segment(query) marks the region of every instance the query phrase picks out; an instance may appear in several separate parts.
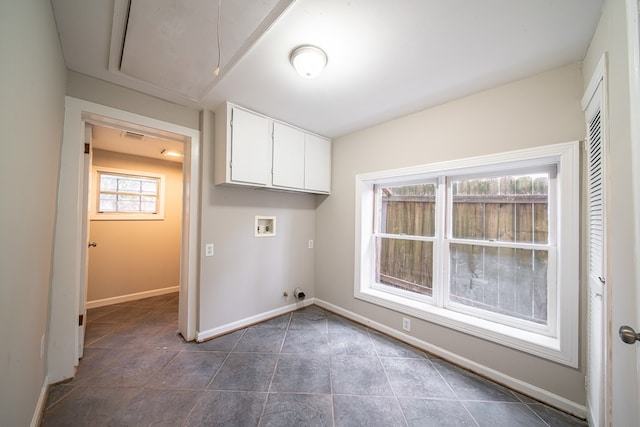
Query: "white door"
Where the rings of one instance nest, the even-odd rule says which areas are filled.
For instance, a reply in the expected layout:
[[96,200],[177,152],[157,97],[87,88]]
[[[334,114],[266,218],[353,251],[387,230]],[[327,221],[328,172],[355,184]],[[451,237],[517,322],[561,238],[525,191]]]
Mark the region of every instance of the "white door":
[[89,219],[91,184],[92,146],[92,138],[91,125],[85,122],[84,127],[83,189],[82,195],[82,204],[83,208],[82,221],[87,226],[83,228],[82,234],[82,241],[88,245],[81,252],[81,261],[80,265],[81,271],[80,275],[81,279],[79,293],[79,303],[77,345],[76,343],[77,353],[76,358],[79,359],[83,357],[84,340],[87,320],[86,313],[86,302],[88,275],[89,250],[97,244],[89,241],[90,220]]
[[595,426],[605,425],[605,404],[606,398],[605,377],[607,362],[606,356],[608,345],[606,333],[605,292],[606,240],[605,221],[606,145],[606,112],[603,108],[603,76],[597,73],[594,80],[595,90],[590,87],[585,95],[587,102],[585,113],[587,128],[587,139],[585,143],[587,162],[586,178],[587,184],[587,234],[588,256],[586,264],[588,268],[588,306],[587,377],[587,403],[589,424]]

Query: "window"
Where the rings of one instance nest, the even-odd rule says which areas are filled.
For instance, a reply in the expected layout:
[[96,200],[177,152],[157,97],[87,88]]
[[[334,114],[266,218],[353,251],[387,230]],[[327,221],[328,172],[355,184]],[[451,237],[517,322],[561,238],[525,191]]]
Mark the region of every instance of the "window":
[[573,366],[577,366],[578,304],[578,145],[572,143],[404,169],[357,176],[357,203],[359,223],[357,230],[355,297]]
[[100,167],[93,168],[95,194],[92,198],[92,214],[91,219],[96,220],[163,220],[164,210],[163,198],[164,194],[164,175]]

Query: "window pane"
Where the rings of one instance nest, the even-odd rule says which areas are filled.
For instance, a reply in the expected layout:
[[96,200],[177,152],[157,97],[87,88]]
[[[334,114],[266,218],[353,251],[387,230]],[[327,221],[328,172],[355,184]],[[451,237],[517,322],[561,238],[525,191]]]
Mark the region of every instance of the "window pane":
[[376,242],[378,264],[376,282],[424,295],[432,296],[433,258],[433,242],[377,237]]
[[156,205],[155,201],[147,202],[142,201],[144,202],[141,202],[140,207],[141,211],[147,213],[155,213],[156,211]]
[[100,187],[101,191],[116,191],[117,189],[117,177],[110,175],[101,174],[100,177]]
[[154,181],[146,180],[141,182],[141,193],[146,194],[150,194],[154,195],[157,194],[157,181]]
[[478,245],[450,244],[451,275],[450,280],[450,301],[542,324],[547,323],[547,279],[548,251],[510,248],[489,247]]
[[118,183],[118,191],[125,192],[133,192],[140,193],[141,184],[139,179],[131,178],[119,178]]
[[434,183],[427,184],[396,186],[376,186],[381,206],[380,219],[381,223],[379,227],[381,233],[434,237],[435,231],[435,195],[436,187]]
[[101,194],[100,197],[98,211],[101,212],[116,212],[116,194]]
[[452,233],[454,238],[498,241],[507,242],[548,243],[548,203],[549,173],[538,173],[530,175],[459,179],[451,182],[451,189],[453,202],[452,211]]

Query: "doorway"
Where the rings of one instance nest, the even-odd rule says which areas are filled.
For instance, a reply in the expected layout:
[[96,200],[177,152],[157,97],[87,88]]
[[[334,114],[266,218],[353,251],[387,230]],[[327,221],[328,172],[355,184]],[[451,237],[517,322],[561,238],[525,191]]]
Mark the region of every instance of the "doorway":
[[183,212],[183,179],[182,156],[185,144],[177,139],[159,138],[114,127],[91,124],[91,176],[89,209],[87,303],[88,309],[121,303],[179,291],[181,224]]
[[183,183],[183,214],[181,228],[180,268],[178,330],[187,341],[196,339],[197,300],[198,232],[200,157],[200,131],[106,106],[66,96],[64,129],[59,187],[51,296],[48,362],[50,384],[73,377],[80,355],[78,349],[83,327],[77,319],[85,313],[83,289],[84,284],[82,260],[86,259],[87,247],[86,233],[88,210],[82,199],[88,192],[88,175],[84,173],[85,155],[84,147],[85,125],[89,123],[115,127],[128,131],[160,137],[177,138],[184,144]]

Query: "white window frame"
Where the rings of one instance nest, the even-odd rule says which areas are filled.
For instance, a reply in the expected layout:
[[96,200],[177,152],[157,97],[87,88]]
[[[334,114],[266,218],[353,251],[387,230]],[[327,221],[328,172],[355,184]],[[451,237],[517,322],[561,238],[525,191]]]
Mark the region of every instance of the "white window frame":
[[[99,166],[92,166],[91,184],[93,189],[92,193],[90,209],[90,219],[103,221],[124,220],[142,220],[147,221],[164,220],[165,204],[165,184],[166,178],[164,174],[107,167]],[[98,212],[98,202],[100,195],[100,180],[99,182],[100,173],[104,173],[123,176],[128,176],[140,178],[146,178],[157,179],[159,183],[158,192],[157,209],[156,213],[109,212]]]
[[[579,166],[579,142],[570,142],[515,151],[386,171],[356,175],[356,223],[354,297],[359,299],[519,350],[572,367],[578,367],[579,309]],[[556,273],[549,288],[548,304],[549,316],[548,328],[528,330],[478,317],[468,312],[455,311],[445,307],[445,282],[448,278],[448,235],[445,226],[446,205],[445,176],[454,176],[513,170],[515,165],[519,168],[536,168],[556,165],[557,201],[549,218],[556,218],[556,233],[548,239],[556,243],[555,256],[549,256],[549,270],[554,269]],[[407,291],[397,290],[389,291],[389,287],[375,283],[375,184],[405,183],[415,179],[421,182],[430,179],[439,179],[439,184],[436,191],[436,237],[441,248],[434,248],[433,285],[433,297],[422,297]]]

